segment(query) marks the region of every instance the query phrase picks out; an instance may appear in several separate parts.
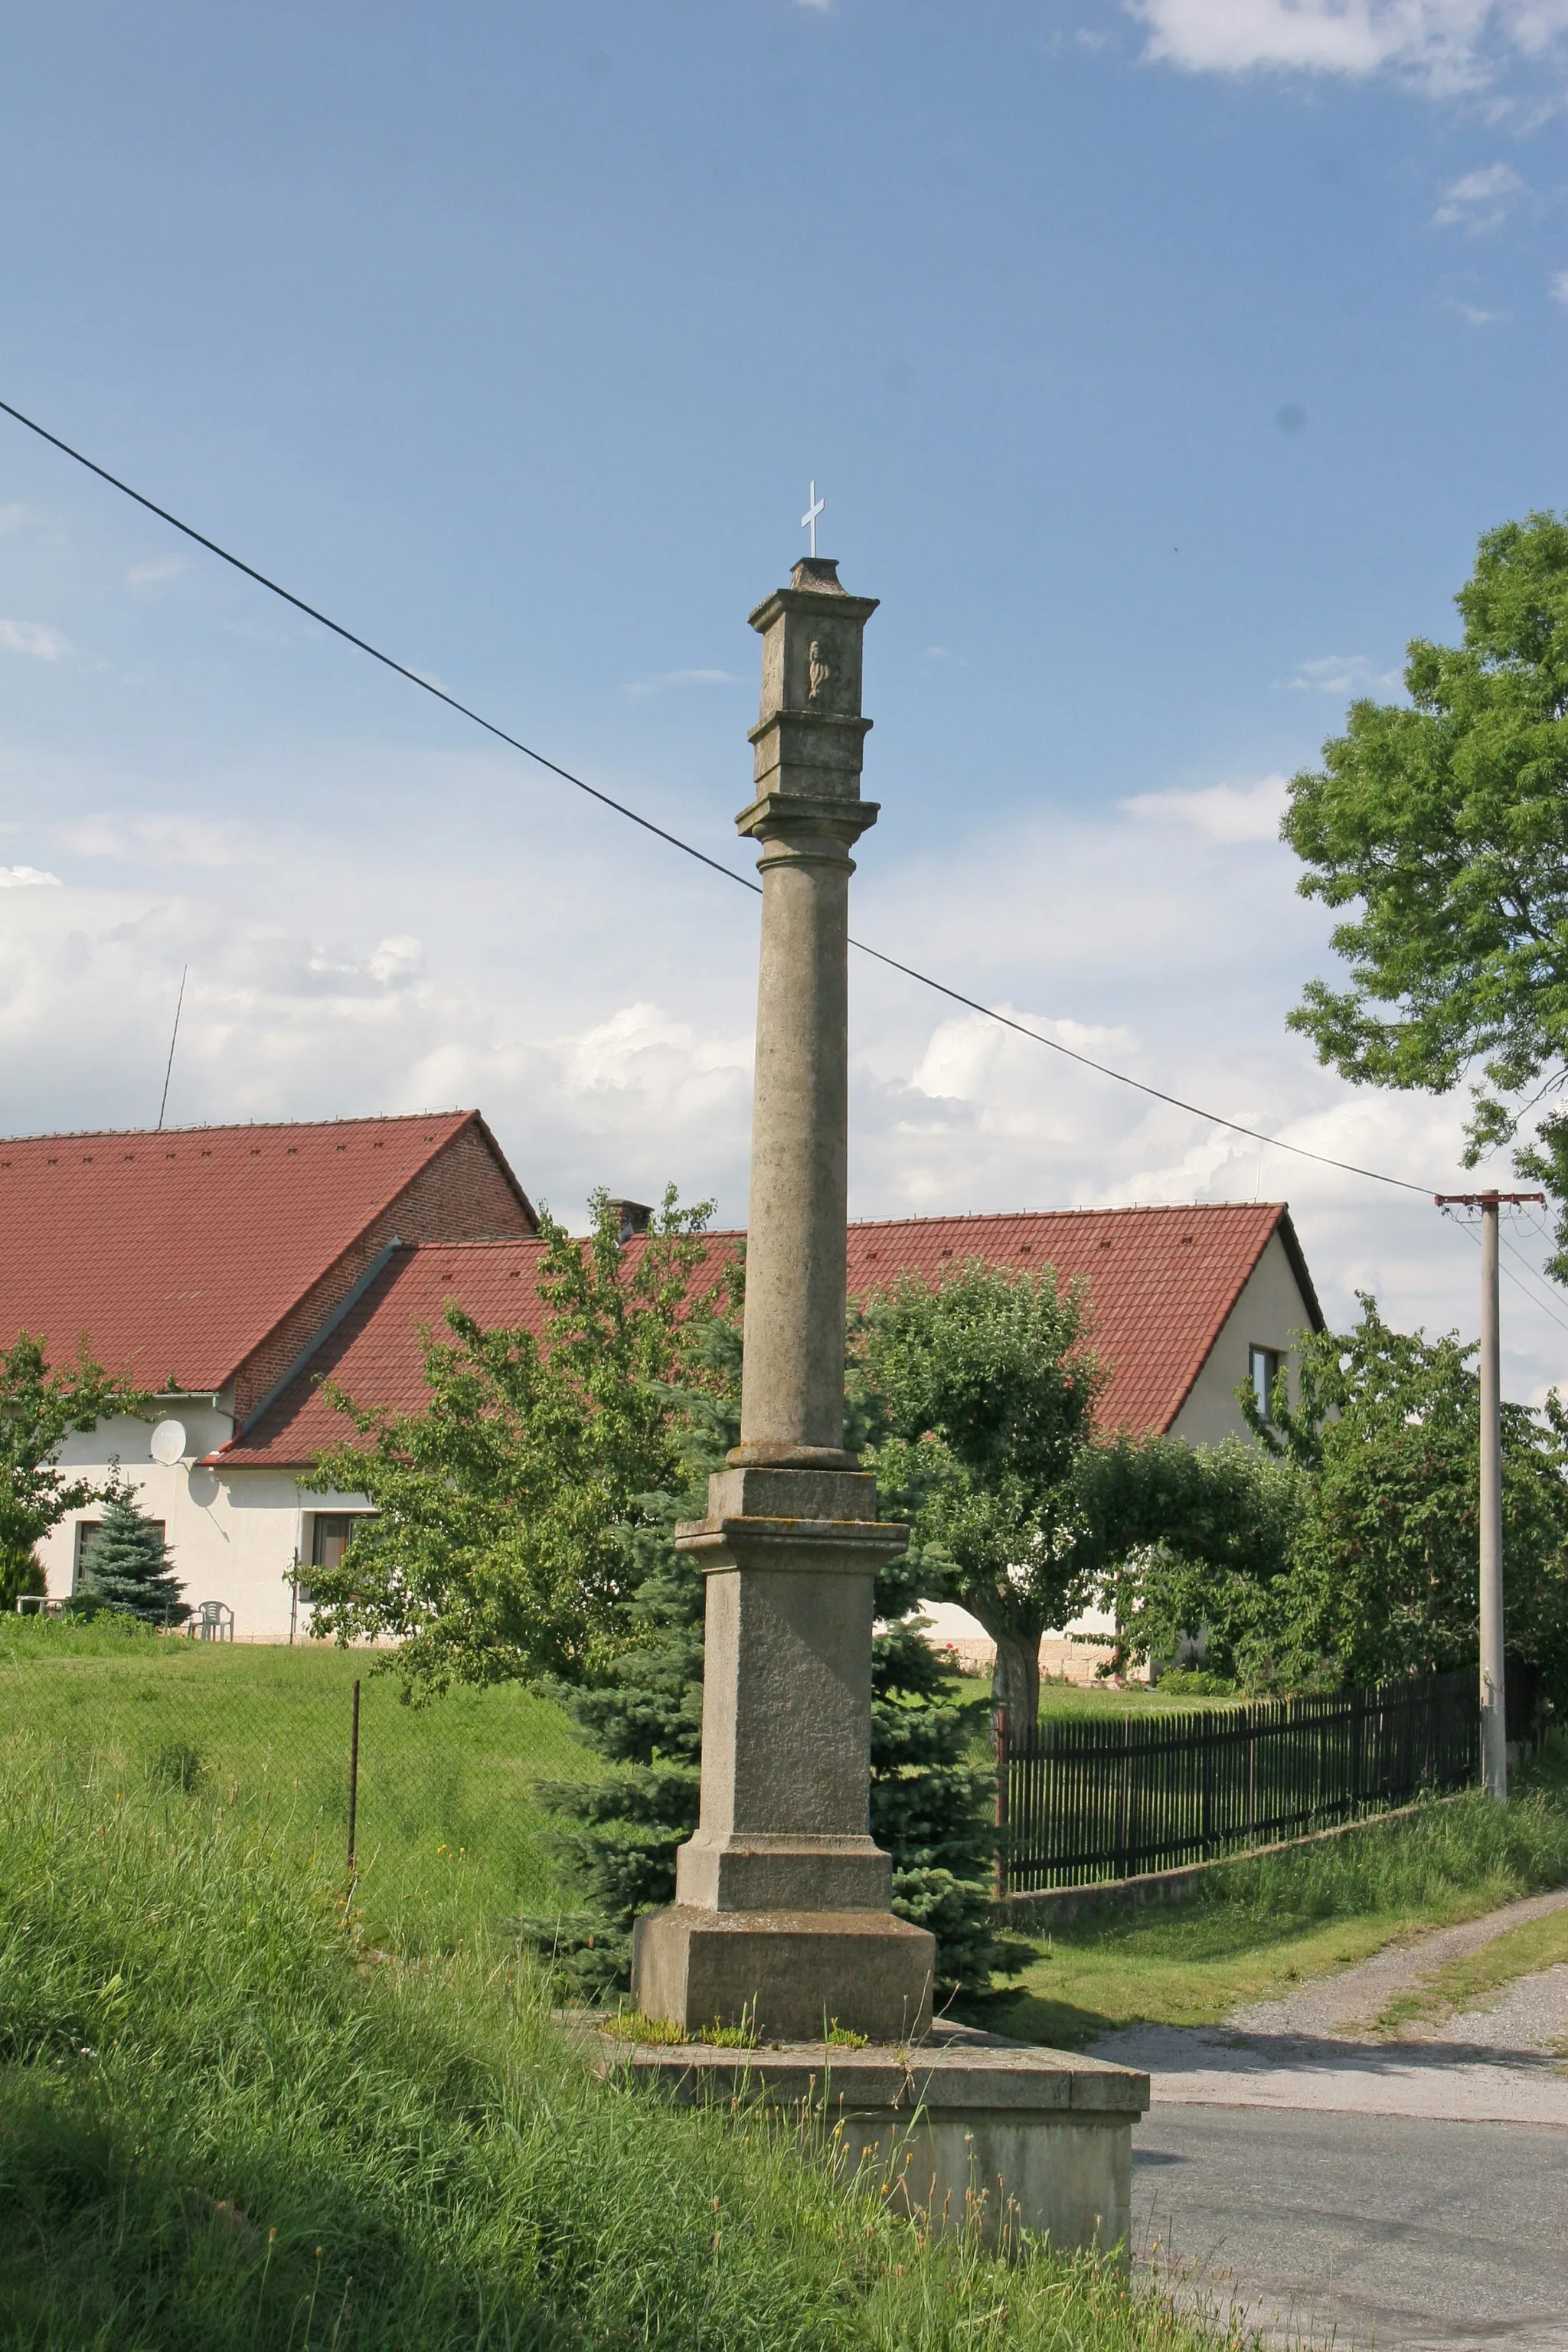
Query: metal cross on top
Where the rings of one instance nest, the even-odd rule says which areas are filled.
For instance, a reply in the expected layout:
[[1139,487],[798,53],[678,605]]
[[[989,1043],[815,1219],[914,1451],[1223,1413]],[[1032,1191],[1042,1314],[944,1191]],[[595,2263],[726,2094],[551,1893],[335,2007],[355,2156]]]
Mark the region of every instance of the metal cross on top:
[[815,481],[809,484],[807,511],[801,519],[801,527],[809,530],[810,536],[809,552],[814,560],[817,555],[816,537],[816,519],[825,509],[825,501],[816,495]]

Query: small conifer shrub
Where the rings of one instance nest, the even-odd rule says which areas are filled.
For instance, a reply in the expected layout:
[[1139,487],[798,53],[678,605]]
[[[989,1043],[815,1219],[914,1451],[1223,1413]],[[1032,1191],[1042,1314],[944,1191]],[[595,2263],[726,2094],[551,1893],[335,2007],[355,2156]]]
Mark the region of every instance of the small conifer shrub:
[[184,1588],[175,1575],[161,1524],[141,1512],[133,1486],[116,1475],[106,1494],[103,1517],[88,1550],[82,1578],[82,1592],[100,1607],[158,1626],[182,1625],[192,1612],[181,1597]]

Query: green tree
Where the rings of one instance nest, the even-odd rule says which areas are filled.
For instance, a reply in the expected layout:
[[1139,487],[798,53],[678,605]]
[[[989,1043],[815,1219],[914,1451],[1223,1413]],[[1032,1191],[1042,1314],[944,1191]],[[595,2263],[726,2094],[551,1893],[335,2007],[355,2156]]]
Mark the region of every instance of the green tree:
[[699,1283],[707,1206],[679,1209],[672,1188],[645,1243],[624,1248],[615,1211],[603,1191],[593,1195],[593,1231],[579,1242],[546,1214],[542,1220],[543,1338],[525,1327],[485,1328],[453,1305],[446,1313],[447,1337],[424,1336],[427,1407],[411,1415],[360,1407],[336,1389],[328,1391],[357,1433],[317,1463],[318,1485],[367,1495],[377,1515],[356,1532],[336,1570],[310,1571],[318,1637],[393,1636],[407,1688],[552,1675],[569,1683],[598,1680],[627,1634],[626,1606],[647,1572],[638,1534],[658,1523],[658,1497],[681,1485],[681,1440],[671,1394],[722,1300],[722,1276],[705,1293]]
[[[1352,1685],[1412,1671],[1440,1671],[1473,1664],[1478,1654],[1479,1389],[1474,1353],[1451,1333],[1436,1339],[1390,1329],[1372,1297],[1362,1294],[1360,1320],[1350,1333],[1304,1335],[1300,1345],[1300,1404],[1293,1410],[1280,1387],[1268,1424],[1242,1392],[1258,1439],[1297,1477],[1288,1573],[1259,1631],[1274,1643],[1285,1676],[1299,1680],[1321,1659]],[[1502,1407],[1506,1644],[1510,1655],[1561,1690],[1568,1677],[1568,1413],[1554,1398],[1543,1412],[1511,1403]]]
[[1206,1667],[1245,1680],[1268,1675],[1267,1662],[1279,1647],[1277,1627],[1289,1613],[1284,1595],[1291,1567],[1291,1543],[1301,1508],[1300,1468],[1237,1436],[1211,1448],[1194,1448],[1176,1438],[1158,1436],[1137,1442],[1120,1433],[1084,1454],[1078,1485],[1090,1535],[1088,1547],[1100,1565],[1097,1600],[1114,1613],[1119,1651],[1123,1660],[1161,1664],[1176,1658],[1184,1641],[1202,1633]]
[[873,1463],[889,1510],[911,1519],[931,1599],[952,1596],[978,1619],[997,1647],[993,1696],[1016,1724],[1033,1724],[1038,1710],[1038,1647],[1043,1633],[1066,1622],[1087,1602],[1094,1563],[1085,1539],[1091,1530],[1075,1474],[1093,1435],[1093,1413],[1105,1377],[1087,1346],[1087,1300],[1079,1286],[1059,1287],[1051,1268],[1020,1277],[975,1259],[935,1289],[908,1274],[868,1307],[863,1348],[867,1376],[884,1402],[887,1433],[874,1449]]
[[68,1434],[89,1433],[102,1418],[141,1412],[148,1400],[124,1378],[108,1375],[80,1343],[75,1360],[50,1368],[45,1339],[23,1332],[9,1349],[0,1349],[0,1607],[10,1608],[20,1594],[43,1592],[46,1584],[35,1549],[43,1537],[72,1513],[102,1499],[106,1487],[86,1476],[67,1477],[58,1466],[60,1450]]
[[118,1465],[104,1493],[105,1511],[85,1559],[82,1590],[104,1609],[166,1628],[184,1623],[192,1612],[181,1597],[184,1587],[174,1573],[162,1525],[141,1512],[135,1488],[118,1475]]
[[1556,1276],[1568,1280],[1568,1111],[1551,1107],[1568,1075],[1568,520],[1542,511],[1483,536],[1472,576],[1458,596],[1464,639],[1458,647],[1413,640],[1404,670],[1409,707],[1354,701],[1343,733],[1325,744],[1322,768],[1294,778],[1281,833],[1308,868],[1298,887],[1332,908],[1360,909],[1335,928],[1331,944],[1350,968],[1346,989],[1313,980],[1289,1021],[1315,1042],[1321,1058],[1352,1081],[1444,1093],[1480,1063],[1469,1129],[1470,1159],[1521,1136],[1516,1167],[1549,1189],[1557,1205]]

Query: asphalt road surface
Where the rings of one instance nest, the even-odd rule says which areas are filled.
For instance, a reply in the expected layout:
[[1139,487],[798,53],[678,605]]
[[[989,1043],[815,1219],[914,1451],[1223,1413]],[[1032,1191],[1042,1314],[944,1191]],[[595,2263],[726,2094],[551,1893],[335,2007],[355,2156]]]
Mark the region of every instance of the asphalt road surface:
[[1568,2133],[1552,2126],[1220,2105],[1156,2104],[1133,2134],[1134,2255],[1179,2284],[1181,2296],[1236,2309],[1276,2341],[1374,2345],[1383,2352],[1568,2352]]

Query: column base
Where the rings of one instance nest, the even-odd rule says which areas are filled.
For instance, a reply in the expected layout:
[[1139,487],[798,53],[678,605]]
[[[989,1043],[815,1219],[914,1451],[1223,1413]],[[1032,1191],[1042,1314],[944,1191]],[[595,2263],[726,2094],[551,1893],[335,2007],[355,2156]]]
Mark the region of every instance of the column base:
[[598,2063],[604,2073],[621,2072],[683,2104],[751,2103],[816,2125],[823,2155],[852,2175],[868,2167],[897,2207],[921,2215],[931,2225],[1018,2251],[1026,2231],[1048,2240],[1056,2252],[1120,2249],[1124,2266],[1131,2231],[1131,2137],[1150,2099],[1149,2075],[1057,2050],[1023,2047],[973,2030],[944,2024],[919,2049],[813,2045],[750,2051],[637,2046],[604,2039]]
[[637,1918],[633,1934],[633,1996],[641,2013],[693,2032],[713,2026],[747,2027],[764,2041],[818,2039],[834,2024],[878,2042],[906,2044],[922,2037],[931,2022],[935,1937],[887,1912],[721,1912],[680,1905]]

